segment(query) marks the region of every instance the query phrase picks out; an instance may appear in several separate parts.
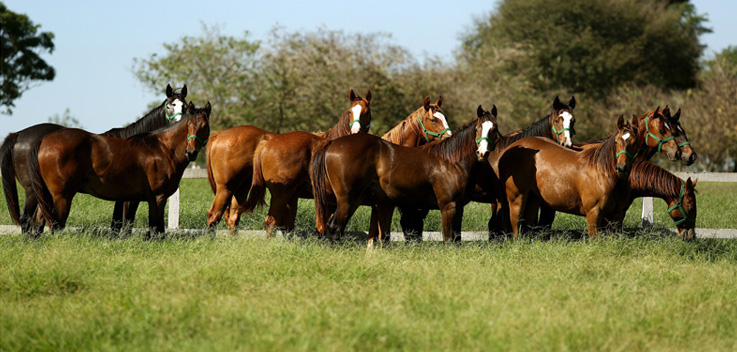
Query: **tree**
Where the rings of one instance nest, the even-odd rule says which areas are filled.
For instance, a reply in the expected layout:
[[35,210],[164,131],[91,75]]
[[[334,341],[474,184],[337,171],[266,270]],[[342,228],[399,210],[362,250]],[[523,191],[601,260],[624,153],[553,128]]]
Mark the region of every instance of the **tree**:
[[[692,5],[685,1],[630,0],[503,0],[495,12],[477,20],[473,28],[464,36],[460,58],[469,61],[470,66],[491,51],[509,47],[516,47],[529,52],[537,71],[526,77],[539,91],[564,89],[577,93],[584,92],[600,99],[613,89],[626,84],[643,85],[651,84],[659,87],[681,89],[695,87],[698,63],[703,47],[698,40],[698,35],[710,30],[703,26],[706,17],[697,15]],[[505,69],[512,72],[521,68],[511,61]]]
[[53,116],[49,117],[48,122],[71,128],[84,128],[81,124],[78,119],[71,115],[69,108],[66,108],[63,114],[54,114]]
[[52,54],[54,47],[53,41],[54,35],[50,32],[37,32],[41,25],[36,25],[24,14],[18,14],[8,10],[4,4],[0,2],[0,55],[2,62],[0,69],[0,106],[4,106],[2,113],[11,114],[14,103],[30,86],[33,81],[44,80],[51,81],[55,76],[55,71],[39,55],[46,51]]

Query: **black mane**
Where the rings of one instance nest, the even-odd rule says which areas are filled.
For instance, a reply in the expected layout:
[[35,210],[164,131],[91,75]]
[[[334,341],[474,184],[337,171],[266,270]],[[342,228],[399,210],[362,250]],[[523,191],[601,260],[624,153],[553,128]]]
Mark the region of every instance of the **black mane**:
[[535,122],[523,130],[510,133],[499,138],[494,149],[495,150],[500,150],[523,138],[536,136],[547,137],[551,137],[552,133],[550,129],[550,119],[551,115],[550,114]]
[[155,108],[138,120],[125,127],[111,129],[101,134],[108,137],[123,138],[130,137],[141,133],[148,132],[159,129],[168,125],[169,123],[165,115],[165,109],[166,99],[162,104]]

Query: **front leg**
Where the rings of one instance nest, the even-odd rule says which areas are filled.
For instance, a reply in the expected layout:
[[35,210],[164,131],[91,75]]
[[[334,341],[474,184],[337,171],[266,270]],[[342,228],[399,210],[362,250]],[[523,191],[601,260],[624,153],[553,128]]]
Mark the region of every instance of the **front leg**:
[[152,234],[159,234],[164,233],[165,228],[164,225],[164,210],[166,203],[167,197],[161,195],[154,197],[148,201],[149,205],[149,231],[146,239],[150,239]]
[[594,207],[588,211],[586,215],[587,221],[587,225],[588,236],[591,240],[596,237],[598,228],[600,228],[602,220],[601,213],[598,207]]
[[456,211],[453,220],[452,228],[453,232],[453,241],[460,243],[462,239],[461,235],[462,221],[464,210],[464,206],[459,206],[461,207],[456,207]]
[[452,201],[440,206],[441,214],[441,218],[443,233],[443,240],[446,245],[454,240],[453,235],[453,223],[455,215],[457,210],[455,201]]

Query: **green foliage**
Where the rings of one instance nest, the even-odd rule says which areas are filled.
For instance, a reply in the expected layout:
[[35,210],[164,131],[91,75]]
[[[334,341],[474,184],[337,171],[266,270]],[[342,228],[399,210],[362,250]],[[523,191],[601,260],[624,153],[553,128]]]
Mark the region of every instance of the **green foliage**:
[[78,119],[71,115],[69,108],[66,108],[63,114],[56,114],[48,118],[48,122],[52,123],[67,127],[78,128],[84,128],[81,124]]
[[36,25],[24,14],[17,14],[7,9],[4,3],[0,3],[0,57],[2,61],[0,69],[0,106],[4,107],[1,113],[12,114],[13,102],[21,96],[28,89],[33,81],[44,80],[51,81],[55,76],[55,71],[39,55],[47,50],[51,54],[54,49],[53,39],[54,35],[50,32],[37,32],[41,25]]

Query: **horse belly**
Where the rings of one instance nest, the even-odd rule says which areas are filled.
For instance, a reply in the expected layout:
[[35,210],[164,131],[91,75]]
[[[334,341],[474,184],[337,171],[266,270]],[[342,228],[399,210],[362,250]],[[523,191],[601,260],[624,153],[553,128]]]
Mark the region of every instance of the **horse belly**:
[[580,171],[570,165],[563,167],[559,165],[543,167],[543,165],[538,164],[538,171],[536,175],[536,186],[535,191],[545,203],[555,210],[576,215],[585,215],[585,213],[579,185],[579,181],[568,176],[580,176]]

